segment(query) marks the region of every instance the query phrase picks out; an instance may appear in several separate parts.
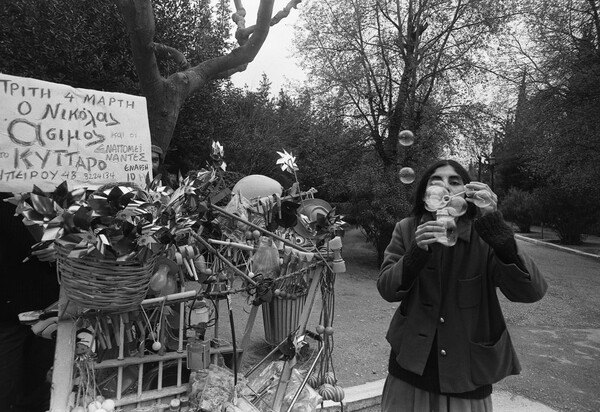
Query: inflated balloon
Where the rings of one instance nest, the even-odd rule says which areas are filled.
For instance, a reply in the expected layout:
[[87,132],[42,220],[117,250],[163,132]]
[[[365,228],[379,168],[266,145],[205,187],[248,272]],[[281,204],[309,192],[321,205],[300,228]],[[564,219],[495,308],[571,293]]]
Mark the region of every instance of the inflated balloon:
[[232,194],[240,194],[247,199],[251,199],[271,196],[274,194],[281,195],[283,191],[283,188],[279,182],[269,177],[262,175],[255,174],[246,176],[238,181],[234,186],[232,190]]
[[165,265],[160,265],[157,271],[153,275],[150,280],[149,286],[152,291],[156,292],[160,292],[167,284],[169,267]]
[[161,290],[160,292],[160,296],[166,296],[175,293],[177,288],[177,283],[176,279],[172,276],[167,275],[167,281],[165,285]]

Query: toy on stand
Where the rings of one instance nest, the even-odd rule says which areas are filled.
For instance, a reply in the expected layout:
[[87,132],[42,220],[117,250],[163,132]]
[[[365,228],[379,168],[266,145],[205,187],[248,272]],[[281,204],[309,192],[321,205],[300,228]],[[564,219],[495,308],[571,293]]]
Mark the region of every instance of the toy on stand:
[[[161,185],[159,181],[149,182],[145,190],[131,184],[117,183],[91,191],[83,189],[69,190],[65,182],[51,194],[38,190],[13,198],[28,224],[39,225],[45,232],[41,242],[56,244],[61,292],[51,411],[88,410],[132,410],[143,411],[180,410],[291,411],[298,404],[313,411],[323,398],[341,402],[344,391],[338,386],[332,361],[335,275],[346,270],[340,253],[343,220],[327,202],[313,197],[317,190],[300,191],[298,182],[287,191],[267,176],[251,175],[238,181],[231,191],[223,182],[222,148],[216,143],[213,167],[189,173],[174,191]],[[274,350],[243,374],[240,370],[260,307],[262,311],[265,339]],[[252,305],[239,343],[233,326],[237,319],[232,299],[244,295]],[[299,371],[295,366],[308,336],[318,343],[308,371]],[[221,303],[226,302],[232,342],[220,338]],[[322,301],[317,332],[307,330],[309,316],[320,292]],[[296,176],[295,157],[284,151],[278,164]],[[269,362],[272,355],[280,353],[282,361]]]

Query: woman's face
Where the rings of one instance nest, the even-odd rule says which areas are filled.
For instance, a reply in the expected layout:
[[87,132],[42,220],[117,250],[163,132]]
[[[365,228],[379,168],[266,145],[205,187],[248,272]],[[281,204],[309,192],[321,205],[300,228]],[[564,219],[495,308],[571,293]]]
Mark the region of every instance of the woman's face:
[[427,187],[434,186],[434,185],[441,186],[445,188],[449,191],[450,195],[453,195],[465,191],[465,184],[461,176],[457,173],[453,167],[449,165],[445,165],[438,168],[433,173],[428,180]]

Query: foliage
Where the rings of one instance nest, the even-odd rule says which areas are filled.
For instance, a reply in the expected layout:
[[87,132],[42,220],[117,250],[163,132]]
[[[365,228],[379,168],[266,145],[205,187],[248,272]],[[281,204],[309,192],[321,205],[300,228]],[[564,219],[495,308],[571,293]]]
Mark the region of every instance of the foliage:
[[[181,172],[184,176],[187,171],[204,167],[210,160],[210,145],[213,140],[223,142],[225,133],[217,133],[216,130],[222,130],[227,121],[227,102],[224,97],[224,93],[218,83],[208,85],[187,99],[186,103],[181,109],[176,127],[174,131],[172,142],[165,159],[166,166],[171,173]],[[231,154],[228,147],[225,143],[225,155],[227,163],[230,167]]]
[[60,83],[82,88],[137,94],[136,77],[127,39],[120,14],[111,3],[86,0],[76,2],[65,0],[51,0],[40,2],[33,0],[15,0],[4,3],[0,10],[0,57],[0,72]]
[[328,0],[320,2],[312,2],[301,17],[304,21],[303,32],[298,42],[299,53],[304,57],[304,66],[310,72],[318,93],[331,98],[349,122],[359,123],[365,130],[369,145],[374,148],[386,168],[396,162],[398,133],[404,128],[420,133],[429,109],[435,107],[438,127],[447,129],[455,138],[459,136],[480,139],[482,126],[494,121],[492,113],[486,113],[473,105],[474,86],[481,79],[474,76],[486,71],[486,64],[480,56],[494,43],[489,41],[505,29],[513,3],[509,1],[469,1],[456,3],[445,1],[424,2],[409,1],[387,2],[374,0],[365,2]]
[[[39,2],[31,0],[16,0],[6,3],[0,10],[0,20],[4,21],[0,28],[0,72],[66,84],[76,87],[134,94],[139,94],[139,88],[123,20],[117,8],[111,2],[54,0]],[[153,2],[156,19],[156,40],[184,50],[193,64],[224,52],[229,46],[225,40],[229,33],[229,26],[221,20],[212,20],[208,0],[199,3],[171,0],[159,0]],[[208,85],[191,98],[179,114],[174,149],[186,154],[182,160],[176,160],[176,156],[168,156],[166,160],[170,172],[192,169],[205,164],[211,139],[210,130],[210,120],[218,117],[220,102],[219,84],[215,82]],[[169,59],[161,59],[158,63],[164,73],[171,74],[177,69]],[[219,13],[227,13],[226,9]]]
[[[29,0],[16,0],[3,6],[0,13],[3,24],[0,30],[0,53],[3,57],[0,67],[2,72],[68,84],[77,87],[145,95],[152,141],[167,151],[178,121],[188,116],[197,118],[199,114],[192,109],[180,117],[180,112],[189,97],[199,92],[201,96],[193,102],[193,108],[201,114],[213,103],[209,100],[218,92],[219,80],[244,69],[257,53],[267,35],[272,11],[268,1],[259,13],[256,25],[246,28],[243,19],[238,21],[236,36],[239,46],[234,53],[230,53],[233,44],[228,41],[231,25],[229,9],[226,2],[214,4],[209,0],[158,0],[105,2],[50,0],[40,3]],[[179,127],[184,139],[190,138],[191,121]],[[292,1],[284,8],[287,12],[296,4]]]
[[[338,176],[330,175],[329,186],[343,196],[331,198],[354,205],[350,218],[361,226],[381,257],[396,222],[409,213],[409,190],[399,182],[398,172],[402,166],[422,170],[435,158],[452,156],[457,148],[463,153],[479,153],[481,146],[488,147],[490,138],[501,122],[495,106],[486,106],[476,99],[487,87],[487,73],[495,64],[483,56],[497,44],[497,37],[505,32],[514,5],[512,1],[418,2],[410,0],[393,2],[329,0],[309,3],[301,16],[303,26],[297,41],[297,48],[311,77],[315,108],[335,118],[347,137],[343,144],[356,151]],[[418,138],[409,149],[398,145],[398,133],[404,129],[412,130]]]
[[561,243],[575,245],[580,244],[593,225],[598,222],[600,215],[598,211],[596,198],[590,197],[587,190],[579,188],[565,188],[548,186],[536,189],[535,195],[540,205],[539,218],[549,226],[555,229],[560,239]]
[[[203,61],[225,53],[232,46],[227,41],[229,34],[229,23],[224,23],[230,12],[225,2],[221,2],[213,18],[210,0],[185,1],[179,0],[156,0],[152,2],[156,25],[156,32],[155,41],[162,44],[168,45],[178,50],[185,55],[191,65],[195,65]],[[174,73],[178,69],[173,60],[165,59],[159,61],[161,72],[167,75]]]
[[516,188],[525,191],[532,191],[537,185],[535,176],[527,167],[528,162],[533,159],[534,153],[528,149],[528,142],[526,136],[531,135],[535,133],[535,123],[530,121],[530,112],[533,107],[527,97],[525,76],[523,76],[519,90],[518,100],[513,120],[504,126],[504,133],[494,141],[493,152],[497,162],[497,166],[495,170],[497,178],[495,188],[499,193],[506,193],[512,188]]
[[525,233],[529,233],[536,210],[535,211],[537,202],[532,194],[515,188],[511,188],[502,200],[500,207],[505,219],[517,224],[520,232]]
[[408,216],[410,209],[407,187],[399,183],[397,176],[389,174],[385,175],[380,172],[381,168],[373,167],[378,161],[371,153],[371,156],[365,156],[360,164],[348,174],[348,179],[346,186],[351,198],[353,220],[357,223],[365,234],[367,238],[376,248],[378,256],[378,263],[382,262],[385,249],[389,243],[395,226],[400,216]]
[[543,221],[556,228],[563,243],[579,243],[583,234],[598,223],[597,205],[600,201],[600,190],[597,185],[600,175],[598,159],[600,152],[600,64],[600,18],[592,2],[573,0],[566,3],[557,1],[531,2],[528,18],[528,25],[534,44],[533,50],[528,57],[533,63],[524,76],[514,120],[508,125],[500,161],[505,165],[500,169],[507,187],[514,186],[526,189],[538,187],[539,203],[543,210]]

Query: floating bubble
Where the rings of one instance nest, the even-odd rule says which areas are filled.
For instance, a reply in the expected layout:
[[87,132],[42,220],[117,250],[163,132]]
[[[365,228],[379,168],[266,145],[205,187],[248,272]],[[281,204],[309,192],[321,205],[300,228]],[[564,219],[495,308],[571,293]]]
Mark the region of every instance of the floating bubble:
[[409,130],[403,130],[399,133],[398,138],[398,143],[402,145],[403,146],[409,146],[413,144],[415,140],[413,132]]
[[450,197],[447,207],[449,214],[454,217],[462,216],[467,211],[468,205],[465,199],[462,197],[454,195]]
[[414,182],[416,177],[415,171],[412,168],[408,167],[403,167],[399,172],[399,177],[401,182],[405,184],[409,184]]
[[477,207],[482,208],[488,207],[492,202],[491,196],[488,190],[480,190],[476,192],[475,192],[472,197],[473,198],[473,202]]
[[423,200],[425,203],[425,209],[431,212],[433,212],[441,208],[446,206],[450,200],[450,198],[448,190],[442,186],[436,185],[432,185],[427,188]]

